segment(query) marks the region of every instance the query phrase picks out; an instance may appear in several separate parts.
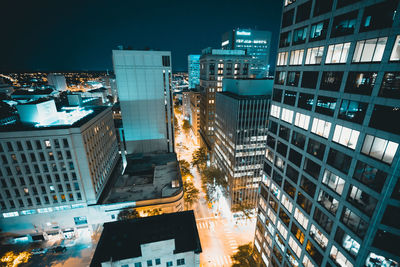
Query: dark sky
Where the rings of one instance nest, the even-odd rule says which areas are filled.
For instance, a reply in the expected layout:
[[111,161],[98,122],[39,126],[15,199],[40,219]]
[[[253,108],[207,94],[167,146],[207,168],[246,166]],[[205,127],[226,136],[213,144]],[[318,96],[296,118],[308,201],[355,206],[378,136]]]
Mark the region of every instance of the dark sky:
[[[94,1],[78,0],[37,0],[2,0],[0,22],[2,26],[0,38],[0,71],[32,71],[99,70],[112,69],[111,49],[116,49],[117,45],[131,46],[135,48],[152,48],[172,51],[173,71],[187,70],[187,54],[200,54],[202,49],[210,46],[220,48],[221,34],[235,27],[248,27],[273,31],[272,54],[275,54],[281,13],[281,0],[162,0],[98,0]],[[271,57],[271,62],[275,62],[275,57]]]

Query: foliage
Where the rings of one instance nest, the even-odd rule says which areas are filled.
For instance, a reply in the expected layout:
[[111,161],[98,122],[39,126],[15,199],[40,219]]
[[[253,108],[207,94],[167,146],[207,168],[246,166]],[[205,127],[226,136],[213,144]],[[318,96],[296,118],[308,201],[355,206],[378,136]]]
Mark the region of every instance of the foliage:
[[211,166],[204,169],[203,168],[202,175],[202,179],[204,179],[204,182],[209,184],[213,184],[215,186],[221,186],[223,190],[227,190],[228,183],[225,178],[225,174],[219,169],[215,167]]
[[1,266],[11,267],[15,267],[19,265],[19,264],[26,263],[28,262],[32,255],[30,252],[25,251],[17,253],[13,252],[14,251],[10,251],[6,253],[5,253],[3,257],[0,260]]
[[161,208],[157,208],[159,209],[153,209],[147,212],[148,217],[149,216],[153,216],[160,215],[162,214],[162,212]]
[[195,187],[193,183],[189,181],[185,181],[183,182],[184,196],[184,201],[190,206],[192,205],[199,200],[199,190]]
[[140,215],[136,209],[132,208],[133,209],[125,209],[120,211],[118,215],[117,220],[127,220],[137,218],[141,217],[140,216]]
[[192,155],[192,163],[191,161],[192,166],[196,166],[197,168],[201,169],[205,168],[207,161],[207,149],[204,147],[200,147],[200,148],[194,151]]
[[190,171],[190,166],[189,162],[188,162],[185,160],[179,160],[180,170],[181,168],[181,173],[182,177],[184,177],[188,175],[193,176],[191,172]]
[[232,267],[253,267],[257,266],[252,256],[253,252],[253,248],[251,243],[247,243],[249,244],[242,245],[238,247],[238,250],[235,254],[231,256],[231,258],[233,262]]
[[242,201],[237,204],[235,204],[232,208],[232,212],[239,212],[243,213],[243,217],[248,218],[246,219],[251,219],[252,214],[254,209],[254,205],[253,205],[248,201]]
[[180,131],[180,126],[179,128],[178,120],[176,116],[174,116],[174,131],[175,135],[179,135]]
[[188,120],[184,119],[183,121],[182,128],[186,135],[187,134],[188,134],[190,130],[190,122]]

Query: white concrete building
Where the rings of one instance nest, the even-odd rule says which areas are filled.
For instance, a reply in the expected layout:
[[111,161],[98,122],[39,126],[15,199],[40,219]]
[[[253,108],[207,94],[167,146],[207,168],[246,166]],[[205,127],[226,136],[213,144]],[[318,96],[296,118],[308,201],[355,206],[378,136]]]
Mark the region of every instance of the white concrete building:
[[56,90],[60,91],[64,91],[67,90],[67,85],[65,77],[61,74],[53,73],[51,73],[47,75],[48,84],[54,86]]
[[200,266],[200,254],[202,251],[200,241],[193,211],[185,211],[187,212],[174,213],[109,223],[104,224],[104,228],[91,263],[90,267],[109,267],[120,266],[127,267],[150,266]]
[[[56,112],[54,100],[39,100],[34,103],[16,106],[23,121],[17,121],[11,124],[0,125],[0,203],[1,213],[0,224],[3,230],[12,222],[12,228],[17,231],[33,229],[44,230],[53,227],[54,212],[83,207],[97,203],[102,191],[119,159],[117,141],[112,117],[111,108],[101,107],[82,108],[78,107],[67,107]],[[26,218],[35,215],[42,217],[48,212],[47,220],[50,225],[36,225]],[[72,218],[78,226],[80,218]],[[49,112],[57,113],[49,117]]]
[[171,87],[171,52],[167,51],[145,51],[123,50],[113,50],[113,58],[114,70],[116,77],[122,115],[122,119],[127,149],[128,154],[133,153],[170,152],[174,152],[173,115],[173,105]]

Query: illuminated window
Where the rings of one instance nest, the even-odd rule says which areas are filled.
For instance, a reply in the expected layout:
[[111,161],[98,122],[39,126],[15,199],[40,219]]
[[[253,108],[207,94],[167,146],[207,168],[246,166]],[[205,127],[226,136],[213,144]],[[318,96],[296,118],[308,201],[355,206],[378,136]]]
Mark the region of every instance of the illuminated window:
[[288,52],[280,52],[282,53],[278,53],[277,67],[278,66],[282,66],[287,65],[288,56]]
[[287,122],[291,124],[293,121],[293,116],[294,112],[291,110],[284,108],[282,108],[282,113],[281,118],[282,120]]
[[353,267],[353,265],[338,249],[334,246],[332,246],[330,253],[330,257],[337,263],[341,266],[352,267]]
[[341,43],[339,44],[329,45],[328,48],[327,56],[326,57],[325,64],[331,64],[346,63],[349,51],[350,45],[350,43]]
[[46,140],[44,141],[45,143],[46,148],[51,148],[51,144],[50,140]]
[[301,65],[303,60],[304,50],[305,49],[300,49],[302,50],[295,50],[291,51],[290,57],[290,61],[289,65]]
[[274,117],[279,118],[280,112],[280,107],[275,105],[271,105],[271,108],[270,115]]
[[357,62],[380,62],[382,59],[387,40],[387,37],[380,37],[382,38],[377,38],[359,41],[357,42],[352,62],[356,63]]
[[302,114],[303,113],[296,113],[295,120],[294,124],[297,126],[306,130],[308,130],[310,120],[310,116]]
[[360,132],[349,128],[338,125],[336,125],[333,137],[332,139],[333,141],[345,146],[354,150],[356,146]]
[[311,132],[321,136],[325,138],[328,138],[331,126],[331,123],[323,120],[322,119],[314,118],[313,121]]
[[322,183],[326,185],[340,195],[342,194],[345,183],[345,180],[336,175],[328,170],[325,170],[324,173]]
[[390,61],[399,61],[400,59],[400,35],[397,35],[393,48],[390,58]]
[[322,46],[320,47],[308,48],[307,51],[305,63],[306,65],[313,64],[320,64],[321,62],[324,49],[324,47]]
[[308,218],[297,208],[295,208],[294,218],[302,225],[304,229],[307,229],[308,223]]
[[372,157],[382,161],[386,163],[391,164],[396,153],[398,146],[398,144],[394,142],[390,141],[370,135],[366,135],[361,152]]

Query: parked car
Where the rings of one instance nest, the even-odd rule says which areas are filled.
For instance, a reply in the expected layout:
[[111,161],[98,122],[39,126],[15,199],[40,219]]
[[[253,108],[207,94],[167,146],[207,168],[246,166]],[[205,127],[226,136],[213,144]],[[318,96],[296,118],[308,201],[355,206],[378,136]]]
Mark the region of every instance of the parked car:
[[35,255],[40,254],[44,254],[49,250],[46,248],[38,248],[34,249],[30,252]]
[[51,250],[51,252],[55,253],[59,253],[64,252],[68,249],[64,246],[55,246],[57,247],[52,247]]

